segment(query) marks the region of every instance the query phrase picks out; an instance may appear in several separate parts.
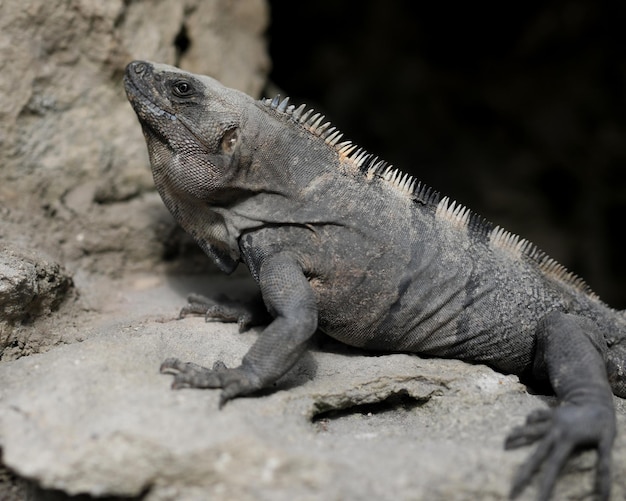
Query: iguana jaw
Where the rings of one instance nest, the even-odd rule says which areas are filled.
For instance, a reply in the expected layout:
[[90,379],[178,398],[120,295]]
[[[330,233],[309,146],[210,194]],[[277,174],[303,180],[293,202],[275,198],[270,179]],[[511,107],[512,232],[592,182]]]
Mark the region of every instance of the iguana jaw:
[[[146,79],[142,76],[147,73],[152,73],[152,69],[148,63],[136,61],[131,63],[127,66],[124,78],[124,85],[128,99],[137,115],[142,126],[150,128],[153,132],[158,133],[164,128],[164,123],[175,122],[177,119],[174,114],[164,109],[162,105],[157,105],[151,96],[159,95],[149,84],[151,79]],[[160,135],[165,142],[166,137],[161,133]],[[164,122],[163,117],[169,119]]]
[[[134,61],[127,66],[124,78],[124,86],[129,100],[140,121],[147,140],[157,140],[165,144],[185,142],[190,145],[189,141],[184,141],[185,136],[192,135],[195,143],[207,151],[210,150],[203,142],[201,137],[192,130],[183,118],[178,116],[158,85],[160,81],[160,76],[154,72],[154,67],[149,63],[141,61]],[[176,143],[171,145],[176,148]]]

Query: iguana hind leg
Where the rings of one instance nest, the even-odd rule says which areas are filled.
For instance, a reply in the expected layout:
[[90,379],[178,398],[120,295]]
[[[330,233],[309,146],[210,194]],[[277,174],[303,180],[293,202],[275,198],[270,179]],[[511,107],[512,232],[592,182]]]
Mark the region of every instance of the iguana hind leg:
[[251,299],[246,301],[234,300],[223,294],[219,294],[215,298],[211,298],[198,294],[190,294],[188,297],[188,304],[182,308],[179,314],[179,318],[183,318],[189,315],[203,315],[207,322],[215,321],[224,322],[235,322],[238,324],[239,332],[244,332],[253,326],[267,324],[272,319],[264,307],[260,294]]
[[552,313],[545,318],[538,333],[535,363],[535,374],[540,377],[547,375],[560,402],[558,408],[536,411],[528,417],[526,424],[513,430],[506,440],[505,447],[510,449],[538,442],[537,448],[519,469],[514,479],[510,495],[514,498],[523,491],[534,475],[542,469],[537,500],[544,501],[549,499],[559,473],[573,452],[582,448],[596,448],[598,455],[595,488],[598,499],[608,500],[611,483],[610,473],[611,451],[616,431],[615,414],[611,389],[608,381],[605,360],[606,345],[592,322],[577,316],[560,313]]

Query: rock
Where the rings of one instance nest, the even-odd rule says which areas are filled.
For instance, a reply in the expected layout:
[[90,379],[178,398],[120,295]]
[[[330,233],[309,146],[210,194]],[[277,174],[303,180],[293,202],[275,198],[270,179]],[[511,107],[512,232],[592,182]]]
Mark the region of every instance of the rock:
[[[238,333],[236,326],[205,322],[201,317],[173,320],[186,292],[205,282],[156,281],[138,276],[133,283],[120,284],[116,304],[109,304],[108,322],[92,325],[90,338],[81,343],[68,345],[0,365],[0,441],[4,461],[14,472],[46,488],[73,494],[85,493],[95,496],[136,496],[145,492],[143,500],[245,499],[506,499],[511,475],[530,450],[504,452],[502,442],[512,426],[522,423],[527,413],[545,404],[540,397],[529,395],[515,377],[502,375],[483,366],[399,354],[377,355],[347,348],[320,336],[314,349],[269,391],[252,397],[236,399],[218,411],[219,391],[170,390],[171,377],[156,372],[161,361],[170,355],[210,366],[217,358],[235,366],[259,332]],[[558,499],[571,499],[592,488],[594,453],[588,453],[571,460],[558,487]],[[626,464],[625,439],[620,435],[614,456],[616,473]],[[234,291],[248,286],[236,278],[225,283]],[[619,428],[626,424],[624,406],[619,406]],[[218,280],[210,279],[209,288],[221,288]],[[625,493],[617,483],[614,496]]]
[[3,357],[5,349],[11,345],[24,345],[27,341],[17,334],[22,326],[33,322],[36,318],[47,315],[56,310],[65,298],[72,292],[73,284],[71,276],[57,263],[40,251],[26,248],[13,246],[3,243],[0,253],[0,358]]

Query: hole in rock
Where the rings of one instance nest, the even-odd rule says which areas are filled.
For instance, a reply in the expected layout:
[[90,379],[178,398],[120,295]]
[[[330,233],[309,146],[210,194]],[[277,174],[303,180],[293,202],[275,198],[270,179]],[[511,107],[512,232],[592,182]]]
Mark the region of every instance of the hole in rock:
[[189,37],[186,25],[184,23],[174,39],[174,45],[176,49],[176,55],[177,63],[179,62],[181,57],[184,55],[191,45],[191,40]]
[[338,406],[334,406],[327,402],[321,401],[316,404],[317,410],[311,419],[312,423],[339,419],[357,414],[366,415],[374,415],[401,410],[408,411],[423,405],[430,400],[430,397],[421,398],[417,398],[409,394],[407,390],[401,390],[391,394],[385,398],[377,402],[367,403],[356,403],[352,404],[348,401],[344,402]]

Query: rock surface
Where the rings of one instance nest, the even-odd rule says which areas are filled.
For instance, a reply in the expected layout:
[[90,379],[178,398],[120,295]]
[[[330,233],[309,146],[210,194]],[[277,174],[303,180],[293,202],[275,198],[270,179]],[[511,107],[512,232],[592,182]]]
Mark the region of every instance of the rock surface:
[[50,312],[56,309],[72,286],[72,280],[59,264],[52,261],[40,252],[28,252],[23,249],[5,246],[0,252],[0,319],[12,323],[29,321],[33,317]]
[[[138,276],[131,282],[114,284],[117,292],[104,306],[107,314],[86,327],[90,334],[86,341],[0,365],[0,436],[4,462],[16,473],[46,488],[73,494],[136,497],[146,500],[243,499],[506,499],[512,473],[529,451],[504,452],[502,445],[507,432],[532,410],[550,399],[530,395],[516,378],[454,360],[427,360],[403,354],[378,355],[345,348],[320,336],[311,352],[267,394],[233,401],[218,411],[218,391],[170,390],[171,377],[156,373],[161,360],[171,355],[210,366],[219,357],[228,365],[237,364],[259,332],[238,333],[235,325],[208,324],[201,318],[175,319],[186,292],[194,290],[244,290],[249,282],[238,278],[155,281],[153,276]],[[569,462],[556,499],[572,499],[592,488],[594,455],[589,452]],[[625,494],[619,479],[626,464],[626,437],[620,436],[616,445],[614,500]],[[619,400],[619,428],[626,424],[626,410]],[[532,491],[523,499],[532,499]]]

